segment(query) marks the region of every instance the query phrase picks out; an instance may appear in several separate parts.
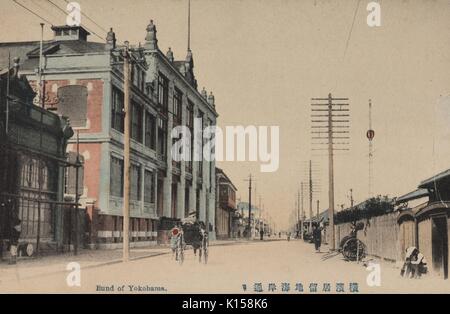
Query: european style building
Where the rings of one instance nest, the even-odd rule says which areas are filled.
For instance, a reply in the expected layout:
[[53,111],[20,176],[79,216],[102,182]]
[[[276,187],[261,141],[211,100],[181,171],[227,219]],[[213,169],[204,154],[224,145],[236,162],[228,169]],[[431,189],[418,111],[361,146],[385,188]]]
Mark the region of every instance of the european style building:
[[[157,240],[164,243],[167,239],[167,232],[177,221],[194,211],[200,220],[208,222],[211,231],[215,231],[215,161],[173,161],[171,148],[174,141],[171,136],[172,128],[181,124],[193,131],[194,118],[200,118],[203,127],[216,125],[217,114],[213,94],[208,95],[204,89],[199,93],[194,73],[194,63],[192,51],[188,49],[185,61],[175,61],[171,49],[164,53],[158,47],[156,27],[152,20],[146,29],[145,44],[131,48],[131,108],[129,116],[131,120],[130,225],[132,245],[148,244]],[[112,28],[104,43],[88,41],[89,32],[82,27],[61,26],[52,28],[55,37],[43,45],[43,71],[45,107],[69,118],[72,127],[79,135],[79,149],[83,161],[81,203],[87,210],[89,217],[89,242],[92,246],[113,248],[121,245],[124,171],[123,166],[124,118],[124,99],[123,46],[119,46]],[[36,92],[37,71],[39,60],[39,42],[0,43],[1,56],[7,51],[23,60],[21,73],[26,75]],[[67,173],[66,194],[74,193],[71,180],[74,176]],[[76,152],[77,136],[69,140],[68,153]]]

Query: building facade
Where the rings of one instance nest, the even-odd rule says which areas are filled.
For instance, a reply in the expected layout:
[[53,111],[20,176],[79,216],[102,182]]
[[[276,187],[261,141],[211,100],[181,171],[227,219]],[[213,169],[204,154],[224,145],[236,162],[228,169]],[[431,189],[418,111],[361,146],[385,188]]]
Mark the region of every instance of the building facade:
[[[214,105],[214,95],[198,92],[194,73],[192,52],[188,52],[186,60],[182,62],[174,61],[169,52],[167,56],[158,49],[155,25],[151,22],[148,27],[144,46],[132,47],[131,52],[130,101],[131,139],[130,200],[130,228],[132,245],[142,245],[157,241],[165,241],[165,232],[176,220],[184,217],[187,212],[196,211],[201,220],[210,222],[210,228],[214,230],[214,198],[215,191],[214,162],[173,162],[171,151],[172,142],[171,131],[175,125],[185,125],[191,128],[195,117],[201,117],[204,125],[215,125],[217,116]],[[88,243],[94,246],[115,248],[120,246],[122,239],[123,181],[124,174],[123,163],[124,103],[123,46],[117,45],[116,37],[111,28],[104,43],[88,42],[89,33],[82,27],[53,27],[54,38],[43,45],[43,71],[45,107],[70,118],[73,129],[79,133],[79,148],[84,160],[83,187],[81,202],[87,209],[90,218]],[[3,57],[5,50],[15,52],[25,60],[21,73],[28,75],[31,84],[38,92],[36,71],[39,63],[39,42],[0,44],[0,53]],[[76,139],[69,140],[68,151],[74,152],[76,148]]]
[[64,220],[67,210],[71,204],[64,204],[64,174],[67,167],[66,149],[69,138],[74,134],[66,118],[34,105],[33,100],[36,95],[25,76],[19,74],[20,58],[14,58],[14,67],[0,71],[0,256],[3,250],[2,241],[7,240],[11,241],[11,231],[15,221],[20,224],[19,244],[30,244],[33,250],[61,252],[67,242],[66,231],[64,227]]
[[222,169],[216,167],[216,186],[217,192],[216,221],[216,235],[218,239],[227,239],[233,237],[233,228],[235,224],[235,219],[237,210],[236,205],[236,193],[237,189]]

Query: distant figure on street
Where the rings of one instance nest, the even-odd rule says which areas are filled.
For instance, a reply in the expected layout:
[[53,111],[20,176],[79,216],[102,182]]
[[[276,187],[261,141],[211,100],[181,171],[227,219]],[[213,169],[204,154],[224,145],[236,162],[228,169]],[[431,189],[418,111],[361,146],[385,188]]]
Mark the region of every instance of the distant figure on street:
[[260,230],[260,239],[262,242],[264,235],[264,231],[262,230]]
[[288,232],[287,235],[287,240],[290,241],[291,233],[292,232]]
[[316,252],[319,253],[320,253],[321,241],[322,236],[321,235],[322,228],[318,224],[314,224],[313,229],[313,239],[315,247]]

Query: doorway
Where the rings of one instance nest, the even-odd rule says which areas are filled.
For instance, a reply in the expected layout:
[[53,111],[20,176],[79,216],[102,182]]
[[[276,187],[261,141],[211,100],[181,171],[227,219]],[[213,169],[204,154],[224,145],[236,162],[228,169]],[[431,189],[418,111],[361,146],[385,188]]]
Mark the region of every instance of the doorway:
[[447,215],[443,216],[437,216],[431,218],[432,222],[432,259],[433,269],[441,276],[445,279],[448,279],[448,236]]

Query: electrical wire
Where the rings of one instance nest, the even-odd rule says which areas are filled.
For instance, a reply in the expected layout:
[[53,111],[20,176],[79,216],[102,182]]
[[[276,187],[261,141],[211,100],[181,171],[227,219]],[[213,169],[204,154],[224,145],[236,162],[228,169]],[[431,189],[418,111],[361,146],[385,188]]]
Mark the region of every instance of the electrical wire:
[[[82,11],[81,10],[81,14],[93,23],[103,31],[106,33],[110,32],[96,22],[86,14]],[[67,0],[62,0],[64,1],[68,4],[71,2]]]
[[[51,0],[47,0],[47,2],[49,2],[51,4],[65,15],[67,15],[67,12],[52,1]],[[98,37],[99,39],[104,40],[104,38],[103,38],[95,32],[90,29],[87,27],[83,25],[81,25],[94,35]]]
[[20,3],[16,0],[13,0],[14,4],[15,3],[29,12],[39,18],[52,26],[53,26],[53,22],[52,24],[51,22],[40,15],[27,7],[24,5]]

